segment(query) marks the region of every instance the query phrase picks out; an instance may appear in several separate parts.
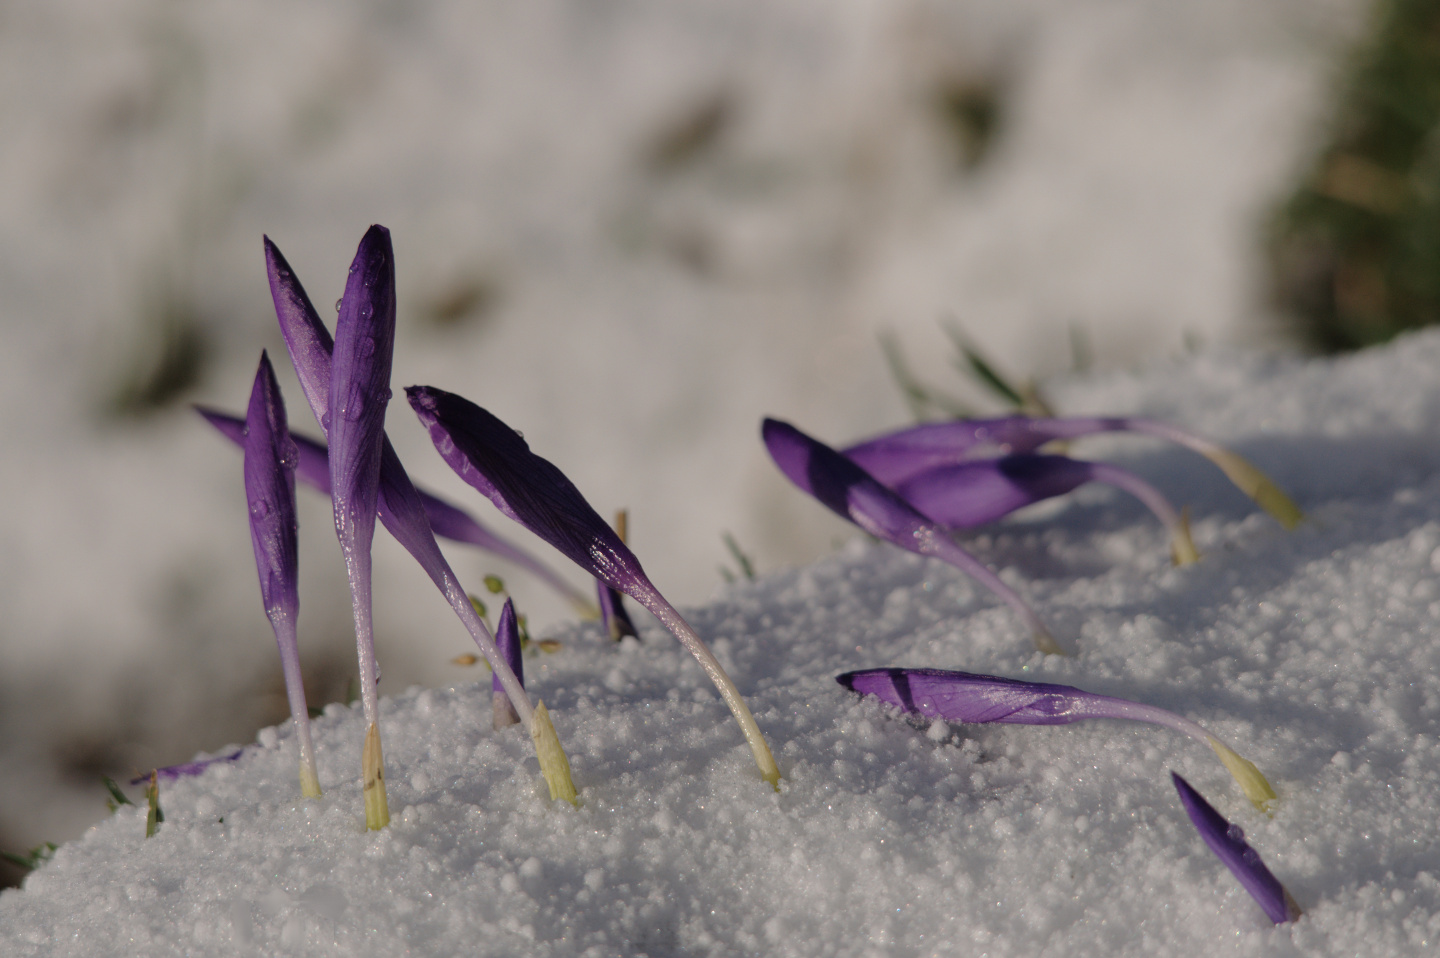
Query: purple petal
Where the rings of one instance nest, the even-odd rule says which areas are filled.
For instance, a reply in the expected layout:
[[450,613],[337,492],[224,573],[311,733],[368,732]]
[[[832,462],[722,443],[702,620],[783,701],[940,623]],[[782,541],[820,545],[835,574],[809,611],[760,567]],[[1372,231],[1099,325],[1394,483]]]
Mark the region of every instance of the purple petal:
[[1016,454],[993,459],[978,460],[933,467],[916,474],[895,486],[895,492],[918,511],[936,522],[953,529],[969,529],[995,521],[1025,506],[1067,493],[1095,478],[1091,463],[1054,455]]
[[1023,599],[977,559],[952,541],[946,530],[917,511],[853,461],[788,424],[767,418],[762,425],[762,437],[774,461],[792,482],[838,514],[870,534],[916,553],[941,559],[981,582],[1014,609],[1031,630],[1038,649],[1050,653],[1064,653],[1040,620]]
[[1242,830],[1225,819],[1181,776],[1172,772],[1172,778],[1186,812],[1204,841],[1241,883],[1275,924],[1297,920],[1302,913],[1298,905],[1246,841]]
[[328,428],[332,498],[336,531],[349,575],[360,663],[360,685],[367,725],[374,726],[378,717],[371,609],[371,548],[381,482],[382,450],[389,450],[384,435],[384,413],[390,394],[389,383],[395,320],[394,261],[388,231],[373,225],[363,238],[351,266],[338,320],[330,383]]
[[[517,617],[511,600],[507,598],[501,611],[495,635],[496,644],[505,660],[522,684],[524,680],[520,638]],[[504,689],[499,677],[492,674],[492,692],[503,693]]]
[[329,393],[334,342],[293,271],[277,247],[267,236],[264,240],[268,276],[278,321],[303,391],[315,417],[327,434],[329,430]]
[[[173,781],[183,777],[199,775],[212,765],[233,762],[239,759],[246,752],[243,748],[230,753],[204,760],[200,760],[159,768],[154,770],[160,779]],[[130,781],[131,785],[147,784],[151,776],[147,774],[135,778]]]
[[597,580],[597,594],[602,622],[608,636],[617,642],[627,636],[638,637],[638,633],[624,605],[622,594],[605,583]]
[[496,507],[602,581],[625,593],[638,588],[654,591],[635,556],[557,467],[530,451],[521,435],[484,409],[459,396],[429,386],[413,386],[406,389],[408,399],[442,457],[459,476],[489,498]]
[[1130,716],[1108,706],[1116,700],[1063,685],[1030,682],[957,671],[929,669],[886,668],[854,671],[837,676],[836,682],[860,695],[872,695],[905,711],[958,723],[999,723],[1040,725],[1060,725],[1091,718]]
[[288,433],[284,403],[268,357],[262,352],[248,407],[244,445],[244,477],[251,535],[264,605],[272,623],[288,632],[292,649],[294,642],[294,622],[298,612],[297,524],[294,488],[294,473],[298,452]]

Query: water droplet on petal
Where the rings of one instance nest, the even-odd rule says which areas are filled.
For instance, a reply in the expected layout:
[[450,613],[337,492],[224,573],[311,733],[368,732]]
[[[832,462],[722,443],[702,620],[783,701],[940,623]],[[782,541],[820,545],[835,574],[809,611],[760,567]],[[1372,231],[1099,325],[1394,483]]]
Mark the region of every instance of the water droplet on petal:
[[341,310],[343,303],[343,297],[336,300],[334,306],[335,310],[337,313]]
[[270,512],[270,506],[267,500],[261,498],[251,501],[249,505],[251,516],[257,520],[262,520],[268,516]]
[[328,410],[320,416],[320,423],[324,431],[328,434],[331,422],[331,416]]
[[[373,355],[376,349],[376,340],[372,337],[365,337],[359,345],[359,356],[362,358],[367,358]],[[368,308],[364,312],[368,312]]]
[[352,383],[348,393],[343,412],[346,419],[355,422],[361,418],[365,404],[365,394],[359,383]]
[[1243,842],[1245,839],[1245,833],[1239,825],[1231,824],[1227,830],[1227,837],[1231,840],[1237,842]]

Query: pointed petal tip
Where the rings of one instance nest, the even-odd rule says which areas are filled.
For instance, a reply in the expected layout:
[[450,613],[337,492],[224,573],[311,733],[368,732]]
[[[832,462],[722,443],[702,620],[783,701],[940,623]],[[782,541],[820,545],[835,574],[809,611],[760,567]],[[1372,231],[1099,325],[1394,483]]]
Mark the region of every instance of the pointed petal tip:
[[1208,743],[1239,785],[1246,796],[1258,810],[1267,814],[1273,814],[1273,810],[1278,801],[1278,796],[1266,779],[1255,765],[1226,746],[1212,736]]

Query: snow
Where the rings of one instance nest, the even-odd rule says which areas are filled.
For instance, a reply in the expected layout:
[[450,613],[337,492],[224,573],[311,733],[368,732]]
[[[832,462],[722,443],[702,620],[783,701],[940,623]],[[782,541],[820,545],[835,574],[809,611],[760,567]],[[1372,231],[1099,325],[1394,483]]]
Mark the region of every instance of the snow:
[[[1200,564],[1171,568],[1164,533],[1141,506],[1107,490],[1087,490],[965,540],[1031,601],[1077,656],[1041,657],[1009,610],[949,567],[858,538],[819,562],[726,587],[686,614],[742,689],[786,776],[778,793],[760,781],[739,732],[698,666],[646,619],[642,640],[610,645],[593,623],[552,627],[562,649],[527,658],[527,687],[549,706],[580,786],[580,808],[549,801],[524,732],[490,730],[489,681],[409,691],[382,701],[392,826],[365,833],[359,790],[360,711],[331,704],[314,728],[324,797],[300,800],[291,730],[265,729],[240,760],[162,789],[166,823],[147,841],[142,810],[125,808],[63,847],[17,891],[0,892],[0,942],[6,955],[206,954],[753,955],[1419,955],[1433,953],[1440,925],[1440,644],[1440,333],[1425,333],[1342,360],[1305,362],[1230,349],[1052,384],[1063,410],[1161,414],[1241,450],[1295,497],[1310,518],[1292,533],[1260,514],[1204,460],[1146,439],[1119,437],[1076,446],[1134,468],[1192,510]],[[1206,748],[1164,729],[1103,720],[1062,727],[918,727],[840,689],[835,673],[883,665],[944,667],[1063,683],[1160,705],[1203,723],[1263,769],[1281,798],[1272,818],[1253,810]],[[1167,777],[1177,770],[1238,825],[1306,912],[1294,925],[1272,926],[1190,827]],[[820,510],[794,492],[789,509]]]

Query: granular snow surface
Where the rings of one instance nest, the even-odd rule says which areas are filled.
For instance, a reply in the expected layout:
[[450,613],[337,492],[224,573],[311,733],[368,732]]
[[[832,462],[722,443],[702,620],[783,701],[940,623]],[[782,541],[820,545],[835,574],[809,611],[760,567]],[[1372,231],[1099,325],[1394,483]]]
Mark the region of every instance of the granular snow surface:
[[[1201,563],[1171,568],[1162,529],[1128,498],[1089,490],[965,540],[1033,603],[1076,657],[1041,657],[1009,610],[949,567],[858,538],[818,564],[727,587],[689,617],[744,692],[785,774],[778,793],[762,782],[726,709],[695,663],[646,619],[641,640],[611,645],[592,624],[559,627],[560,650],[527,657],[528,688],[549,706],[574,766],[581,807],[549,801],[524,731],[491,731],[489,680],[387,697],[381,708],[393,824],[382,832],[363,831],[359,779],[361,712],[332,704],[314,725],[324,798],[301,800],[290,728],[264,729],[240,759],[163,788],[164,825],[147,841],[143,809],[125,808],[64,847],[17,891],[0,893],[0,953],[7,955],[428,955],[1113,956],[1433,954],[1440,935],[1440,645],[1440,333],[1336,361],[1284,360],[1234,353],[1189,357],[1132,374],[1055,384],[1053,398],[1068,412],[1147,410],[1233,444],[1293,494],[1310,519],[1291,533],[1255,510],[1205,461],[1145,439],[1119,437],[1073,447],[1130,466],[1191,507]],[[1254,810],[1207,748],[1160,728],[1101,720],[1062,727],[915,725],[839,688],[832,676],[848,669],[890,665],[953,668],[1056,682],[1160,705],[1205,724],[1264,770],[1281,797],[1272,818]],[[1296,924],[1273,926],[1192,829],[1168,780],[1178,770],[1240,827],[1306,912]],[[796,492],[794,510],[820,509]]]

